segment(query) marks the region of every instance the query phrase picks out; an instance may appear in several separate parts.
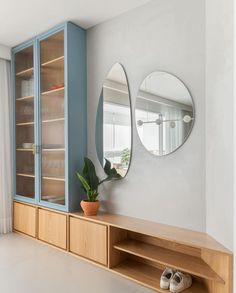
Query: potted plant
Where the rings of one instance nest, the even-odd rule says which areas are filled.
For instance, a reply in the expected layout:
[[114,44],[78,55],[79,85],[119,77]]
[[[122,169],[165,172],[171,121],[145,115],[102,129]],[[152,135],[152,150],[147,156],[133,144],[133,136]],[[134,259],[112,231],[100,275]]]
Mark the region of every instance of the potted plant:
[[109,181],[115,179],[120,179],[121,175],[117,173],[116,169],[115,168],[111,168],[111,164],[109,160],[105,159],[106,163],[105,161],[104,171],[107,176],[107,177],[101,180],[98,177],[96,173],[95,167],[93,163],[89,158],[85,157],[84,160],[84,166],[81,174],[78,170],[76,173],[83,189],[86,193],[87,195],[87,199],[81,201],[81,207],[84,212],[85,216],[92,216],[97,214],[97,211],[100,205],[99,200],[98,202],[97,198],[99,194],[98,189],[101,184],[107,181]]

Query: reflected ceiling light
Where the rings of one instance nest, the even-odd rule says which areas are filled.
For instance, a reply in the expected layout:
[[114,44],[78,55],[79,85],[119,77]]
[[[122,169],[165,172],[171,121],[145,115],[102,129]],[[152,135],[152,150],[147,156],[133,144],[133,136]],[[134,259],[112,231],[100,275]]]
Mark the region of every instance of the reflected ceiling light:
[[140,127],[144,125],[142,124],[150,124],[154,123],[158,125],[159,126],[163,123],[170,122],[170,126],[171,128],[175,128],[176,124],[176,121],[181,121],[188,124],[189,123],[194,119],[194,117],[193,119],[190,115],[186,115],[181,119],[175,119],[163,120],[162,115],[158,114],[160,115],[160,118],[157,119],[152,121],[145,121],[139,120],[137,121],[137,125]]
[[183,117],[183,121],[186,123],[190,123],[193,119],[190,115],[186,115]]
[[144,122],[142,120],[138,120],[137,123],[138,126],[142,126]]

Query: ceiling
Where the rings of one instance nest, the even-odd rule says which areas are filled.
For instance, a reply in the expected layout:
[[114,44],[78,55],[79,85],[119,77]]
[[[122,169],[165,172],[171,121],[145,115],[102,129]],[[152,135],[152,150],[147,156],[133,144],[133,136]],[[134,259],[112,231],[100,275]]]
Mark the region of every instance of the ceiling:
[[12,47],[50,28],[67,20],[70,20],[86,29],[117,16],[125,12],[149,2],[151,0],[20,0],[0,0],[0,44]]

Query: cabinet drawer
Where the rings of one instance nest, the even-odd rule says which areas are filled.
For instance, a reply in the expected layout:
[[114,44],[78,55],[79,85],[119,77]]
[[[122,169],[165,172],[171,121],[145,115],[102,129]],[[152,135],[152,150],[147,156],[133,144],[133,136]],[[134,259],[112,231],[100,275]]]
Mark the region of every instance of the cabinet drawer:
[[39,209],[38,237],[39,239],[56,246],[60,248],[65,249],[67,248],[67,219],[66,215],[61,214],[53,212],[47,210]]
[[72,217],[70,217],[70,251],[74,253],[94,261],[107,266],[107,226]]
[[13,207],[14,211],[14,216],[13,220],[14,226],[14,230],[21,232],[33,237],[36,237],[36,208],[32,206],[27,205],[15,202],[14,203]]

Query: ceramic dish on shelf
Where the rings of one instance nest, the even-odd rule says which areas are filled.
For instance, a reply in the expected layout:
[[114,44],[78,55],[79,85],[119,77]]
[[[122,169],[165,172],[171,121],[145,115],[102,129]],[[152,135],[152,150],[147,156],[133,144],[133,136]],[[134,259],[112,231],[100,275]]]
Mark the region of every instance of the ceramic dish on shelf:
[[64,87],[64,83],[60,83],[56,84],[50,87],[49,90],[54,90],[59,89]]

